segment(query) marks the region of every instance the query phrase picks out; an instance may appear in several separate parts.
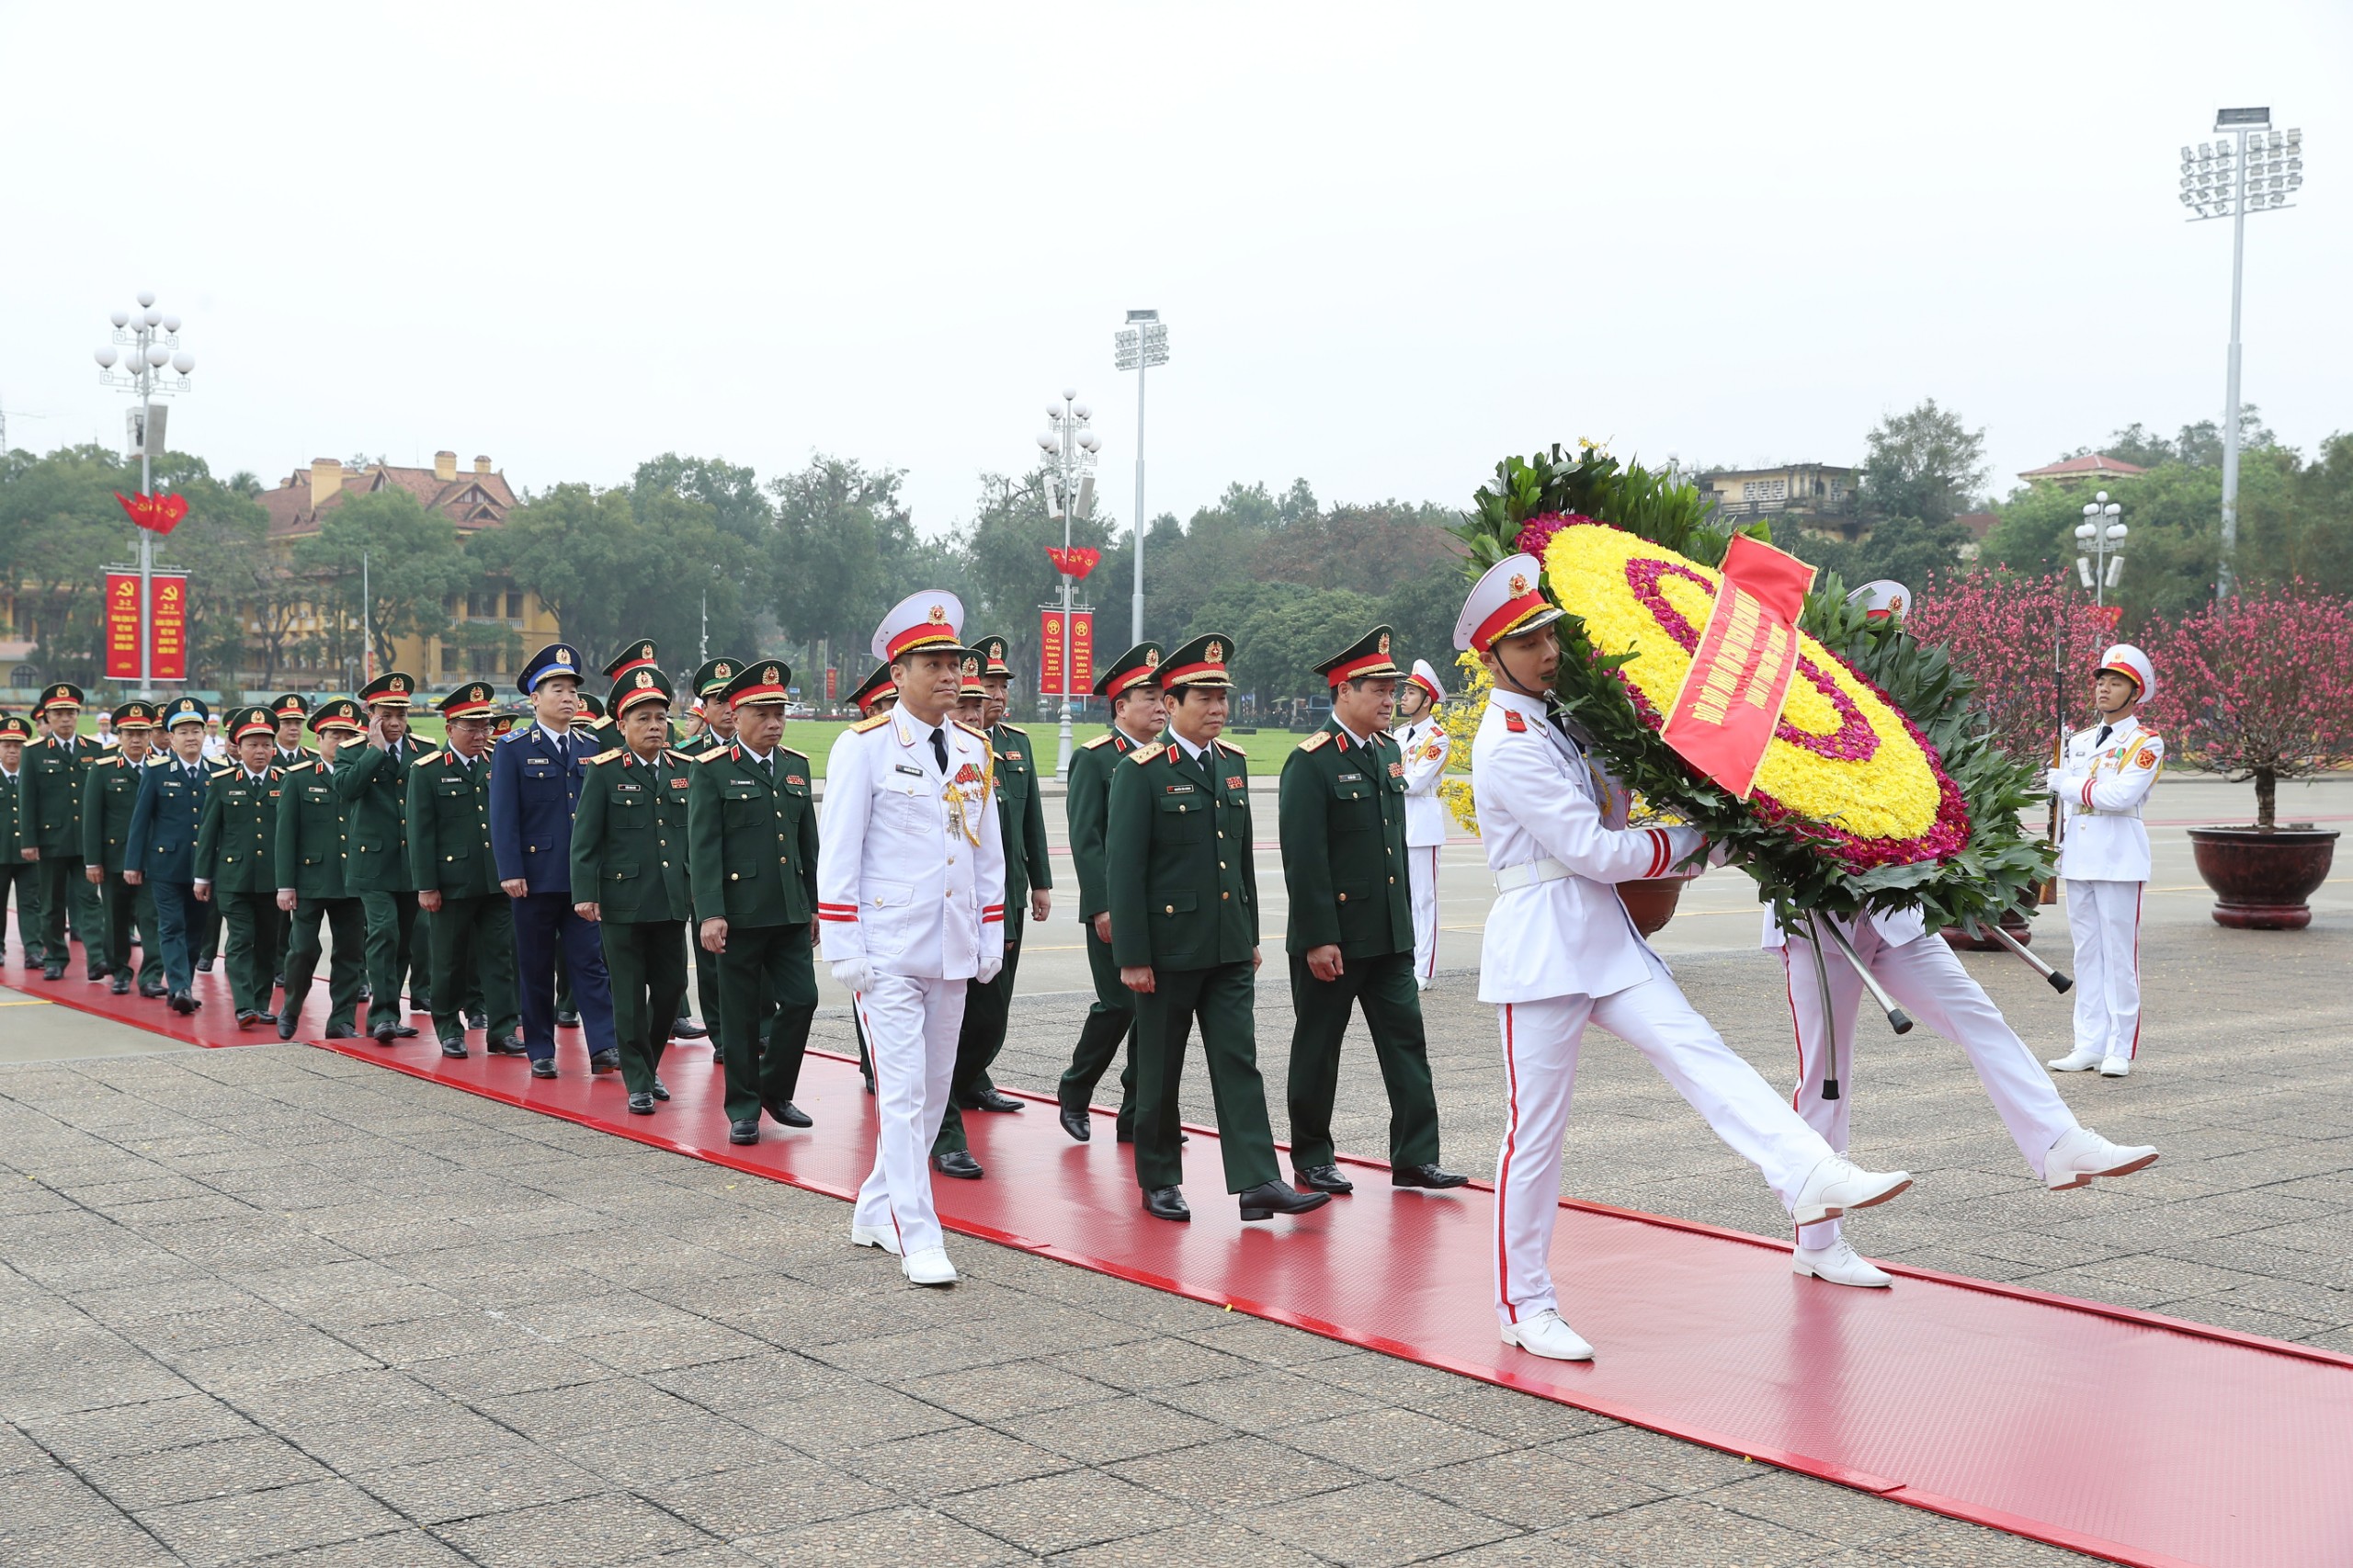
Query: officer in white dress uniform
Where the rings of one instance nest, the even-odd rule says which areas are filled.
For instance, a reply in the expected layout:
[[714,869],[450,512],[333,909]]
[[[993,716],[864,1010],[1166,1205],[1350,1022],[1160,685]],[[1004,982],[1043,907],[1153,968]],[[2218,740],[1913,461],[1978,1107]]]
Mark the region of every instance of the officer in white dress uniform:
[[2147,655],[2132,645],[2118,644],[2106,651],[2095,677],[2095,700],[2102,722],[2070,738],[2063,766],[2049,770],[2048,782],[2060,805],[2063,834],[2059,872],[2063,881],[2075,962],[2075,1049],[2048,1064],[2057,1071],[2097,1069],[2107,1077],[2127,1076],[2137,1055],[2141,1013],[2137,952],[2143,893],[2151,870],[2149,838],[2141,816],[2146,797],[2163,769],[2163,740],[2138,722],[2137,710],[2156,692],[2156,678]]
[[899,1255],[908,1280],[927,1286],[955,1283],[933,1203],[928,1156],[945,1111],[969,980],[992,981],[1004,965],[1005,867],[995,802],[992,748],[985,735],[950,719],[960,683],[961,605],[953,595],[934,590],[911,596],[885,617],[872,642],[875,654],[889,664],[899,705],[846,730],[830,752],[819,842],[818,892],[822,951],[835,979],[851,991],[872,1059],[879,1125],[876,1161],[857,1199],[851,1240]]
[[1677,873],[1701,856],[1705,841],[1691,828],[1626,828],[1627,793],[1555,717],[1549,698],[1561,651],[1552,625],[1562,614],[1541,596],[1538,561],[1518,553],[1492,567],[1472,589],[1456,630],[1456,645],[1480,653],[1495,684],[1472,746],[1472,784],[1479,827],[1499,892],[1483,930],[1480,999],[1498,1004],[1509,1106],[1495,1193],[1497,1317],[1503,1342],[1553,1359],[1588,1359],[1593,1348],[1561,1320],[1548,1255],[1558,1211],[1560,1166],[1580,1043],[1586,1025],[1594,1021],[1633,1044],[1736,1153],[1756,1165],[1798,1223],[1813,1223],[1892,1199],[1910,1186],[1908,1173],[1865,1173],[1834,1152],[1696,1012],[1635,929],[1613,884]]
[[1451,742],[1435,719],[1435,706],[1447,697],[1431,665],[1416,659],[1408,679],[1398,687],[1398,723],[1392,731],[1401,749],[1405,786],[1405,842],[1408,851],[1408,881],[1415,943],[1415,974],[1418,987],[1427,990],[1434,979],[1438,926],[1436,889],[1439,852],[1447,836],[1448,809],[1436,792],[1447,765]]

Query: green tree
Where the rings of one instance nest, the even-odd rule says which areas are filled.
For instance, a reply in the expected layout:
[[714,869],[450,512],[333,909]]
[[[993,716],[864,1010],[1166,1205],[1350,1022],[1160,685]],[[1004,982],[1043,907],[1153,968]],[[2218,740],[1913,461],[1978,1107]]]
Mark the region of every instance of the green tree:
[[[185,519],[156,546],[157,561],[188,569],[188,652],[192,684],[232,691],[257,652],[263,655],[263,681],[268,684],[286,648],[283,629],[292,625],[308,589],[290,580],[283,563],[268,548],[267,513],[252,494],[234,483],[215,480],[202,458],[174,451],[154,464],[155,485],[188,496],[190,507]],[[124,464],[126,485],[135,478],[135,465]],[[274,646],[268,634],[273,626],[281,630]]]
[[[453,524],[441,513],[426,510],[407,492],[391,488],[347,497],[321,513],[321,532],[296,543],[292,563],[317,584],[323,608],[356,631],[364,608],[379,669],[389,667],[399,638],[439,636],[451,622],[447,606],[476,582],[480,567],[460,545]],[[501,530],[486,530],[482,539],[494,538]]]
[[1313,587],[1299,584],[1245,581],[1226,585],[1203,602],[1184,635],[1188,639],[1217,631],[1233,640],[1228,662],[1240,690],[1254,699],[1254,707],[1264,715],[1294,700],[1321,698],[1329,688],[1313,666],[1352,643],[1381,619],[1378,600],[1344,589]]
[[1808,530],[1776,530],[1775,542],[1824,571],[1837,573],[1850,587],[1880,578],[1890,578],[1924,592],[1935,578],[1958,572],[1962,566],[1961,548],[1971,540],[1967,527],[1950,519],[1933,524],[1913,517],[1894,517],[1877,520],[1861,539],[1850,541]]
[[[1043,466],[1017,478],[983,474],[973,521],[961,542],[976,597],[966,608],[975,622],[969,631],[1002,631],[1011,642],[1017,691],[1033,688],[1040,657],[1039,606],[1060,603],[1061,576],[1045,551],[1063,543],[1063,523],[1048,516]],[[1113,522],[1098,504],[1094,516],[1071,524],[1071,544],[1105,551],[1106,557],[1076,588],[1074,602],[1097,606],[1097,663],[1106,662],[1124,647],[1128,611],[1125,578],[1111,557]],[[1133,558],[1120,551],[1121,562]]]
[[[806,649],[824,642],[829,654],[846,670],[863,658],[876,623],[892,604],[918,586],[950,585],[915,582],[908,569],[926,558],[899,495],[900,471],[866,468],[855,461],[817,454],[803,468],[768,482],[777,519],[770,557],[773,609],[789,643]],[[742,649],[736,653],[746,657],[762,650]]]
[[1927,399],[1909,412],[1887,416],[1870,434],[1859,484],[1864,513],[1871,518],[1913,517],[1933,524],[1949,521],[1983,486],[1988,473],[1984,456],[1984,431],[1970,431],[1958,415]]
[[87,443],[12,465],[0,487],[0,563],[17,588],[18,631],[36,642],[35,661],[51,676],[88,685],[101,667],[103,570],[107,564],[129,559],[135,532],[113,494],[135,487],[135,479],[126,484],[120,460],[106,447]]
[[600,491],[584,483],[567,482],[534,495],[512,510],[499,528],[484,530],[474,541],[472,564],[478,574],[497,575],[535,595],[555,617],[564,636],[597,665],[623,639],[640,633],[628,620],[631,591],[657,563],[634,511],[631,491],[616,488]]

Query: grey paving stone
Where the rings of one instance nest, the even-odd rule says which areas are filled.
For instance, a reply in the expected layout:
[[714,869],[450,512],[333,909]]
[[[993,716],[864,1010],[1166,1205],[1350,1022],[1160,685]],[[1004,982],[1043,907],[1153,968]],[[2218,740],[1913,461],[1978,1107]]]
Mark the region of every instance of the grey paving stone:
[[1392,1478],[1497,1452],[1510,1446],[1503,1439],[1402,1407],[1372,1410],[1280,1429],[1279,1441],[1375,1477]]
[[87,1465],[81,1472],[85,1480],[119,1508],[134,1510],[329,1479],[325,1468],[288,1443],[273,1437],[254,1437],[112,1459]]
[[1372,1568],[1391,1568],[1483,1544],[1512,1533],[1508,1526],[1450,1506],[1389,1482],[1370,1481],[1341,1490],[1243,1510],[1235,1517],[1244,1526],[1340,1563]]
[[892,1506],[900,1500],[896,1494],[835,1467],[788,1451],[758,1463],[646,1486],[644,1495],[652,1502],[721,1540],[736,1540],[790,1529],[801,1523],[835,1518]]
[[1122,1479],[1199,1507],[1228,1511],[1349,1486],[1362,1480],[1355,1471],[1256,1437],[1239,1436],[1164,1451],[1102,1467]]
[[720,1471],[754,1466],[787,1457],[779,1440],[716,1415],[697,1411],[684,1418],[648,1426],[623,1427],[558,1440],[550,1445],[555,1453],[622,1486],[637,1489]]
[[286,1486],[258,1496],[226,1496],[138,1511],[132,1517],[188,1562],[199,1566],[231,1562],[380,1533],[399,1526],[398,1517],[346,1481],[332,1479]]
[[1670,1498],[1588,1519],[1557,1533],[1632,1562],[1716,1562],[1743,1564],[1746,1568],[1816,1562],[1840,1550],[1836,1542],[1765,1520],[1686,1498]]
[[1006,1418],[1120,1398],[1121,1391],[1039,1361],[993,1362],[972,1368],[906,1380],[897,1384],[905,1393],[974,1421],[1000,1425]]
[[633,1379],[608,1378],[601,1381],[481,1399],[477,1404],[483,1413],[529,1438],[540,1440],[647,1425],[682,1417],[693,1413],[693,1407],[671,1393]]
[[460,1520],[438,1528],[437,1534],[483,1568],[605,1568],[709,1543],[709,1538],[675,1517],[633,1497],[599,1496],[550,1504]]
[[735,1549],[760,1562],[792,1568],[891,1568],[915,1562],[929,1568],[972,1568],[1021,1560],[1027,1555],[1015,1547],[933,1510],[904,1506],[840,1520],[819,1521],[735,1542]]
[[1123,1395],[1105,1401],[1060,1408],[1033,1415],[1001,1419],[995,1424],[1006,1434],[1088,1465],[1103,1465],[1214,1441],[1231,1435],[1232,1429],[1214,1421],[1140,1396]]
[[1137,1535],[1173,1528],[1185,1522],[1211,1522],[1184,1504],[1097,1471],[1071,1471],[955,1495],[937,1504],[940,1511],[1038,1556],[1060,1553]]
[[1372,1394],[1303,1377],[1288,1370],[1260,1368],[1237,1376],[1156,1390],[1154,1395],[1165,1403],[1211,1419],[1238,1432],[1262,1432],[1379,1408],[1380,1403]]
[[612,1493],[611,1483],[592,1472],[548,1455],[511,1449],[431,1460],[399,1467],[349,1471],[353,1483],[409,1520],[426,1526]]
[[0,1544],[10,1568],[89,1568],[101,1563],[107,1568],[181,1568],[182,1561],[131,1520],[117,1515],[85,1522],[6,1538]]
[[1574,1460],[1555,1446],[1518,1449],[1418,1472],[1404,1479],[1407,1486],[1464,1509],[1528,1530],[1542,1530],[1574,1520],[1657,1501],[1665,1494],[1638,1481]]
[[1069,1460],[1051,1450],[979,1426],[966,1426],[882,1443],[838,1456],[837,1464],[903,1498],[922,1502],[1071,1468]]

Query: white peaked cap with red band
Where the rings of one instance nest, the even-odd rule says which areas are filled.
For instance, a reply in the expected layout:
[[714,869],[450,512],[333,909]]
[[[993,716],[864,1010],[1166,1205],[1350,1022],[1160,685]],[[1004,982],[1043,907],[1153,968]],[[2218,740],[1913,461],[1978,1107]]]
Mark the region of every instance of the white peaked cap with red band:
[[873,656],[886,663],[904,654],[931,646],[951,651],[961,649],[960,630],[965,615],[959,597],[943,590],[927,590],[915,593],[900,601],[881,620],[871,641]]
[[2157,683],[2153,665],[2145,653],[2134,645],[2118,644],[2109,647],[2102,656],[2097,673],[2120,672],[2134,680],[2139,687],[2137,701],[2146,702],[2155,695]]
[[1902,583],[1890,579],[1878,579],[1865,584],[1849,593],[1846,601],[1851,605],[1861,605],[1870,619],[1903,618],[1915,602],[1911,591]]
[[1541,590],[1541,567],[1535,556],[1522,552],[1509,555],[1484,573],[1470,592],[1455,630],[1454,642],[1456,648],[1485,653],[1498,639],[1539,629],[1560,619],[1563,612],[1544,598]]
[[1417,659],[1413,664],[1409,679],[1427,692],[1432,702],[1443,702],[1448,695],[1439,682],[1435,669],[1427,660]]

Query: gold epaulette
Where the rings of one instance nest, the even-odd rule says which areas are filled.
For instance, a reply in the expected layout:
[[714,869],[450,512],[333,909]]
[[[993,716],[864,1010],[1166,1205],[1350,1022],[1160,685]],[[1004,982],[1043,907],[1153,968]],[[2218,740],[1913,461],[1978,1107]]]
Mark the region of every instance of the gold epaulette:
[[892,715],[887,711],[874,715],[849,726],[849,733],[867,733],[889,722]]
[[1128,760],[1133,763],[1142,764],[1148,763],[1169,749],[1165,744],[1156,742],[1148,745],[1140,747],[1129,754]]
[[1026,729],[1021,727],[1008,724],[1002,724],[998,726],[1011,733],[1028,738],[1028,733]]
[[1331,738],[1331,732],[1319,730],[1302,742],[1297,749],[1303,751],[1313,751],[1327,744]]
[[686,752],[677,746],[664,747],[665,756],[670,760],[679,763],[689,763],[698,760],[698,754]]
[[714,748],[697,758],[699,763],[708,764],[723,759],[731,759],[733,755],[733,748],[731,744]]
[[626,748],[622,747],[613,747],[585,760],[588,765],[601,764],[620,757]]
[[1247,758],[1245,749],[1218,738],[1213,744],[1215,748],[1235,756]]
[[294,773],[313,766],[312,761],[305,761],[288,766],[284,770],[283,777],[290,777]]
[[988,744],[989,738],[986,732],[969,724],[959,719],[952,719],[949,722],[956,727],[982,741],[984,745]]
[[1091,750],[1099,748],[1112,744],[1113,737],[1108,732],[1085,743],[1080,749]]
[[780,744],[776,748],[778,755],[790,756],[798,759],[805,765],[810,759],[807,754],[802,753],[794,748],[785,747]]
[[210,779],[217,779],[233,776],[240,770],[233,767],[222,767],[210,773],[207,777]]

